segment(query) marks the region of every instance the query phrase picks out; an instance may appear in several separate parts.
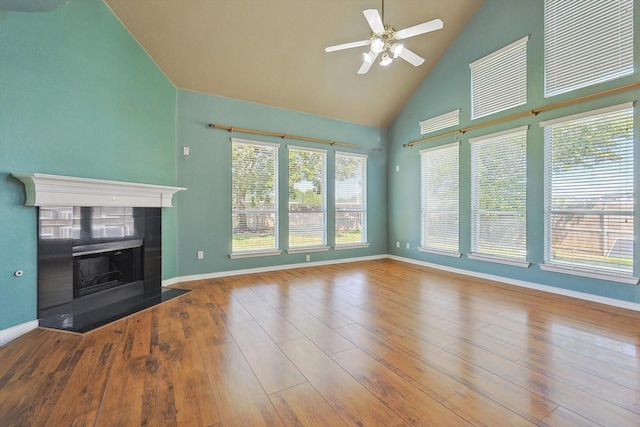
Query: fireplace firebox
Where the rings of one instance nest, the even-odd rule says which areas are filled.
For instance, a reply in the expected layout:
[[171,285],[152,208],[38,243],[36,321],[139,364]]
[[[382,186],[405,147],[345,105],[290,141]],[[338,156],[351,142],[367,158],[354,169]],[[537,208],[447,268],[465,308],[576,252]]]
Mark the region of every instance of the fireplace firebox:
[[120,241],[98,244],[74,246],[72,250],[73,254],[73,287],[74,299],[117,287],[131,284],[142,283],[143,275],[142,253],[143,243],[142,238],[129,241]]

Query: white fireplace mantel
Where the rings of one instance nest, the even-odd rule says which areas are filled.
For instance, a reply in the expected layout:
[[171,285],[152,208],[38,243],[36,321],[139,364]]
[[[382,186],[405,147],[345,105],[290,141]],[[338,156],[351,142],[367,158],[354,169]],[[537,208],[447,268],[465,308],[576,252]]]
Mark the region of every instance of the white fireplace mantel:
[[36,173],[26,174],[13,173],[12,175],[24,183],[26,195],[25,206],[116,206],[139,207],[172,207],[172,198],[175,193],[187,188],[147,184],[85,178],[53,175]]

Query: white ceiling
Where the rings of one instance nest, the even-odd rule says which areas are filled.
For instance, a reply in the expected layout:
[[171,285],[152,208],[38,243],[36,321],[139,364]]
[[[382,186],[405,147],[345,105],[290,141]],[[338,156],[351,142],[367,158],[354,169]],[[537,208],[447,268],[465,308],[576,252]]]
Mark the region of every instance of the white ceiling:
[[444,29],[405,40],[404,45],[427,60],[417,68],[397,58],[389,67],[373,66],[367,75],[357,75],[366,47],[330,53],[323,52],[326,46],[370,38],[370,29],[362,13],[365,8],[382,9],[380,0],[104,0],[176,87],[183,89],[231,98],[333,118],[349,122],[385,128],[390,124],[434,65],[481,5],[483,0],[386,0],[384,6],[384,23],[393,26],[398,30],[437,18],[444,20]]

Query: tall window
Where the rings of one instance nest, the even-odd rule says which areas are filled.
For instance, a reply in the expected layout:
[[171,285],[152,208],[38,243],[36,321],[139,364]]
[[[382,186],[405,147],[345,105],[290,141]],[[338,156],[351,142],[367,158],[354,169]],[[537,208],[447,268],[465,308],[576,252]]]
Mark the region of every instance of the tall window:
[[596,271],[622,273],[630,276],[633,271],[634,168],[633,163],[633,108],[630,103],[610,108],[541,123],[545,136],[545,265]]
[[421,150],[421,250],[459,254],[459,142],[447,145]]
[[232,253],[263,251],[274,250],[278,249],[278,212],[277,207],[278,192],[277,183],[278,145],[261,142],[233,139],[232,144],[232,241]]
[[633,0],[616,0],[596,1],[574,0],[545,0],[544,17],[545,49],[545,98],[634,73],[633,46]]
[[527,36],[480,59],[470,64],[471,74],[472,108],[471,117],[474,119],[485,116],[517,106],[526,104],[527,98],[526,50],[528,38]]
[[366,193],[367,171],[367,156],[350,153],[335,152],[335,246],[361,244],[367,242],[366,229]]
[[472,177],[471,198],[472,202],[471,233],[471,257],[477,256],[481,257],[485,256],[506,261],[513,260],[522,262],[526,261],[526,141],[527,127],[520,128],[481,137],[470,140],[471,146],[471,171]]
[[326,150],[322,150],[289,146],[289,249],[320,247],[326,247]]

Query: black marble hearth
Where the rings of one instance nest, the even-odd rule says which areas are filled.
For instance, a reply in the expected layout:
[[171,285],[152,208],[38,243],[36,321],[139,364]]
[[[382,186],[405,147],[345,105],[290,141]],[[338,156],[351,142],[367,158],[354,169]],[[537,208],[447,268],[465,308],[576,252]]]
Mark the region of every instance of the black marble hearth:
[[182,294],[189,291],[176,289],[163,289],[161,285],[161,208],[137,207],[41,207],[39,211],[38,270],[38,318],[41,326],[80,332],[85,332]]

